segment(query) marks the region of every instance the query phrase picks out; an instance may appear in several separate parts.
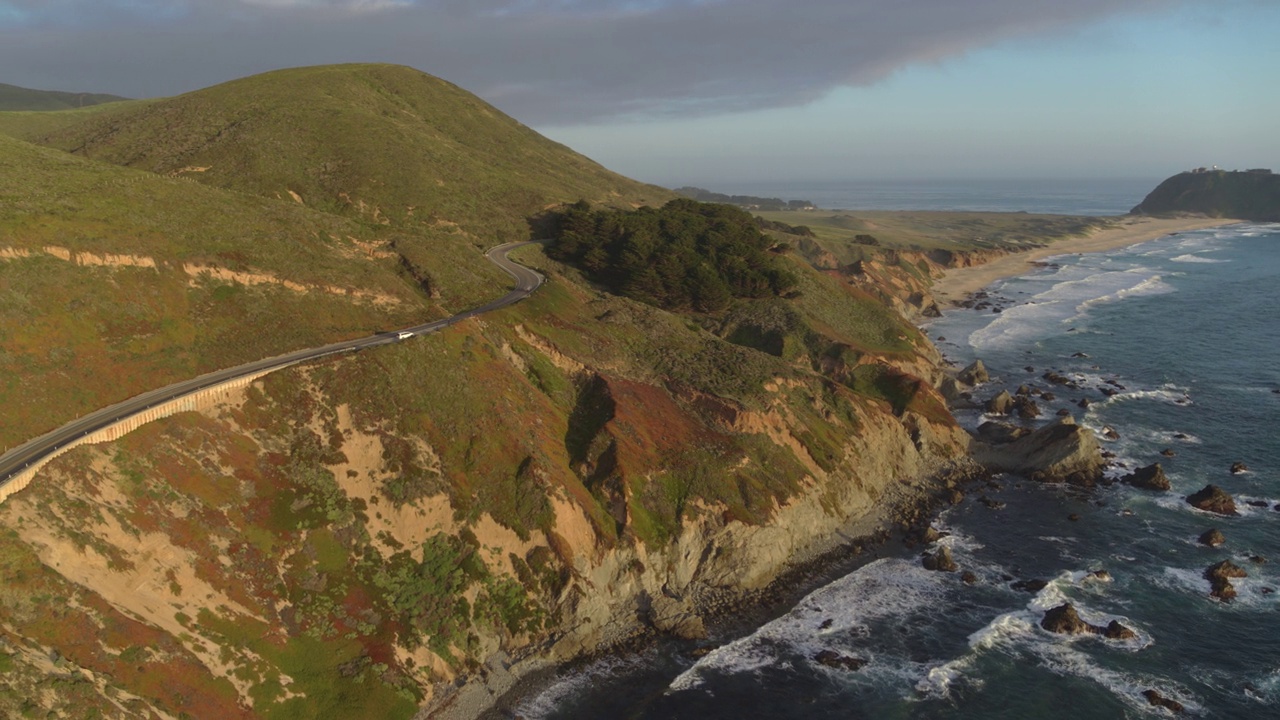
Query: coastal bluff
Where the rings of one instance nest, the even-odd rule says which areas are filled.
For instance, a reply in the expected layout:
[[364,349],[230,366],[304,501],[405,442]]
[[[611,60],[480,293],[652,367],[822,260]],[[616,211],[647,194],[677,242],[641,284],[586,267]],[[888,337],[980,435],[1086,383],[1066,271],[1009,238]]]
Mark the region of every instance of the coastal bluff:
[[1280,222],[1280,176],[1267,169],[1254,169],[1243,171],[1208,170],[1200,168],[1170,177],[1157,186],[1142,202],[1131,210],[1132,215],[1167,215],[1179,213],[1203,214],[1210,217],[1233,218],[1258,222]]

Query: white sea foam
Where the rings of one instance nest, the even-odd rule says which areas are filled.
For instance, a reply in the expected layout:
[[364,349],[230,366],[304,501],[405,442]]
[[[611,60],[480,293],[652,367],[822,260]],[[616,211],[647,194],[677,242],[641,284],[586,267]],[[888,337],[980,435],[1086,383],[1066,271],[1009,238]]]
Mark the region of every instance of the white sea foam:
[[[668,688],[673,692],[698,687],[709,673],[743,674],[776,664],[786,655],[795,655],[810,658],[823,649],[834,649],[852,652],[871,661],[861,674],[873,676],[886,671],[893,673],[896,669],[880,667],[876,657],[867,658],[869,650],[859,646],[857,635],[864,635],[867,624],[884,618],[899,617],[916,610],[943,605],[946,591],[946,575],[924,570],[917,561],[901,559],[881,559],[809,594],[789,613],[763,626],[751,635],[717,648],[675,679]],[[963,543],[963,539],[953,536],[942,539],[954,545]],[[820,632],[821,625],[829,620],[828,632]]]
[[1131,708],[1143,714],[1150,714],[1153,709],[1142,692],[1154,688],[1164,696],[1181,702],[1189,713],[1198,714],[1202,709],[1188,689],[1164,678],[1121,672],[1097,665],[1087,654],[1068,643],[1041,644],[1035,648],[1043,666],[1056,673],[1091,680],[1109,691]]
[[1207,258],[1197,254],[1185,254],[1170,258],[1174,262],[1187,263],[1216,264],[1227,263],[1231,261],[1221,259]]
[[552,684],[531,697],[524,698],[519,704],[517,715],[533,719],[549,717],[555,714],[571,699],[605,679],[639,671],[653,660],[644,654],[630,657],[605,657],[592,662],[585,667],[560,678]]

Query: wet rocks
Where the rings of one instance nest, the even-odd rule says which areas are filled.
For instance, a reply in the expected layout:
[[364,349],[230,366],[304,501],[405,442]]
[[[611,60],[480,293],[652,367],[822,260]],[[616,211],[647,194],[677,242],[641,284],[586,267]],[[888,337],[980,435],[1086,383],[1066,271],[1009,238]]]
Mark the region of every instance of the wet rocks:
[[1112,620],[1106,627],[1092,625],[1080,618],[1075,608],[1069,602],[1048,610],[1045,614],[1040,624],[1042,628],[1050,632],[1073,635],[1088,634],[1098,635],[1115,640],[1126,640],[1138,638],[1136,633],[1116,620]]
[[950,548],[944,546],[939,548],[933,553],[926,553],[922,559],[922,564],[925,569],[933,571],[948,572],[955,572],[958,568],[951,554]]
[[1177,453],[1170,448],[1166,448],[1161,450],[1160,454],[1165,457],[1175,457]]
[[988,371],[980,359],[975,361],[959,373],[957,377],[962,383],[971,386],[989,382],[990,378]]
[[967,570],[962,572],[960,577],[963,582],[968,585],[973,585],[977,583],[978,579],[975,573]]
[[826,649],[819,652],[814,656],[814,660],[820,664],[831,668],[849,671],[855,671],[859,670],[866,665],[868,661],[864,659],[842,654],[833,650]]
[[1067,634],[1072,635],[1092,633],[1095,627],[1081,620],[1076,609],[1071,604],[1067,603],[1048,610],[1041,621],[1040,625],[1044,629],[1057,634]]
[[1199,536],[1198,543],[1211,547],[1217,547],[1225,543],[1225,536],[1217,528],[1211,528]]
[[1183,713],[1185,710],[1182,704],[1169,698],[1164,697],[1161,693],[1154,689],[1143,690],[1142,695],[1146,698],[1151,706],[1162,707],[1176,713]]
[[1194,507],[1206,511],[1228,516],[1234,516],[1238,515],[1233,497],[1223,489],[1213,484],[1209,484],[1201,490],[1187,497],[1186,501]]
[[1010,414],[1014,406],[1014,400],[1007,390],[1003,390],[988,401],[985,406],[985,411],[991,414],[1004,415]]
[[1120,478],[1122,483],[1142,489],[1156,491],[1169,491],[1171,486],[1159,462],[1139,469]]
[[1013,582],[1010,586],[1012,589],[1031,593],[1037,593],[1047,586],[1047,582],[1040,579],[1029,579]]
[[1005,444],[983,446],[975,444],[975,457],[990,470],[1025,475],[1036,481],[1054,483],[1069,483],[1084,486],[1092,486],[1102,479],[1102,471],[1105,465],[1098,442],[1091,430],[1078,425],[1068,415]]
[[987,421],[979,426],[977,432],[978,439],[989,444],[1002,444],[1009,443],[1030,433],[1030,430],[1006,423]]
[[1233,463],[1230,467],[1230,472],[1233,474],[1241,474],[1249,471],[1248,467],[1245,463],[1237,461]]
[[1211,583],[1211,596],[1227,603],[1236,597],[1237,592],[1229,580],[1248,577],[1248,573],[1228,560],[1224,560],[1209,567],[1204,571],[1203,577]]
[[1106,569],[1098,569],[1087,574],[1083,579],[1085,581],[1108,582],[1108,583],[1114,581],[1111,575]]
[[1111,620],[1102,633],[1105,638],[1116,640],[1125,640],[1136,639],[1137,635],[1134,631],[1118,622],[1117,620]]
[[1014,407],[1019,417],[1023,419],[1035,419],[1041,415],[1041,410],[1037,403],[1033,400],[1026,396],[1018,396],[1014,401]]
[[1108,425],[1103,427],[1102,436],[1108,440],[1115,441],[1119,440],[1121,436],[1116,429]]

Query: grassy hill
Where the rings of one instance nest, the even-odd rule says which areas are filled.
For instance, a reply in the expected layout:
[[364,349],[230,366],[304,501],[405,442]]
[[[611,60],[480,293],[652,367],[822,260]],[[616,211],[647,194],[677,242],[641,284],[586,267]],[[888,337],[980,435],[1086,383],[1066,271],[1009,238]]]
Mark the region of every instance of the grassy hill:
[[126,98],[106,94],[78,93],[36,90],[0,83],[0,111],[47,111],[80,108],[126,100]]
[[1233,218],[1264,222],[1280,222],[1280,176],[1267,170],[1235,171],[1201,171],[1181,173],[1165,180],[1130,212],[1137,214],[1156,215],[1178,213],[1197,213],[1214,217]]
[[129,113],[97,118],[46,135],[39,142],[83,156],[166,175],[182,175],[210,185],[287,200],[295,193],[307,206],[401,227],[438,228],[456,224],[485,246],[528,234],[525,219],[548,205],[584,199],[597,203],[654,204],[674,197],[669,191],[631,181],[539,135],[459,87],[410,68],[390,65],[343,65],[284,70],[246,78],[140,107]]
[[6,408],[0,439],[11,445],[39,434],[81,413],[179,379],[293,349],[366,334],[377,328],[410,323],[433,313],[428,297],[400,272],[393,257],[370,258],[364,248],[381,240],[359,223],[300,207],[103,164],[0,136],[0,405]]

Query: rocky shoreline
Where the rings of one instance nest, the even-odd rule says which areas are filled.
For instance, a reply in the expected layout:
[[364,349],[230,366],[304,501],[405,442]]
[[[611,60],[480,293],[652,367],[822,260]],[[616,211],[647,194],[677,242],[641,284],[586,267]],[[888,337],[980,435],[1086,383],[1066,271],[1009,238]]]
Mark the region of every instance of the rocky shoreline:
[[447,720],[476,717],[486,720],[507,720],[518,716],[515,709],[526,699],[551,686],[564,673],[582,669],[604,658],[634,656],[667,642],[692,661],[782,616],[808,594],[878,559],[916,549],[930,531],[932,521],[942,510],[964,498],[963,490],[985,481],[990,474],[974,463],[953,467],[926,481],[899,485],[898,496],[869,516],[857,518],[833,537],[831,547],[789,567],[764,589],[731,591],[717,588],[701,588],[686,598],[690,615],[698,617],[705,632],[689,638],[678,633],[679,626],[661,629],[651,620],[629,637],[564,663],[534,662],[537,652],[504,668],[514,675],[499,693],[488,687],[479,699],[488,698],[487,708],[477,715],[467,714],[466,707],[475,708],[475,703],[458,696],[425,717]]

